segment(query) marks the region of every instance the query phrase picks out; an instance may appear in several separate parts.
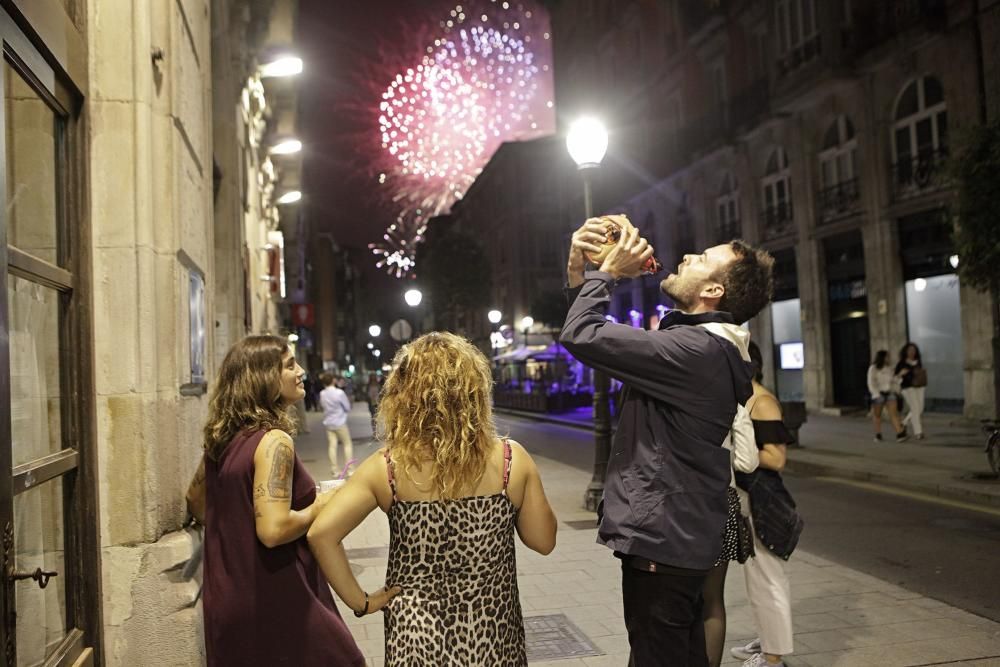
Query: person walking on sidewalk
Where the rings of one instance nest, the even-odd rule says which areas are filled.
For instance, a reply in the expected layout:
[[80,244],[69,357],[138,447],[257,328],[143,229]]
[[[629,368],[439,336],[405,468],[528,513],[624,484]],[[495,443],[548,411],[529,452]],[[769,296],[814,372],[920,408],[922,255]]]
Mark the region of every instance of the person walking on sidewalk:
[[736,480],[742,504],[749,506],[756,556],[745,563],[744,576],[747,595],[759,636],[746,645],[730,650],[733,656],[745,660],[744,667],[784,667],[783,656],[793,653],[793,635],[790,586],[784,564],[797,543],[803,524],[795,509],[795,505],[780,476],[786,461],[786,447],[795,440],[783,423],[780,403],[776,397],[761,384],[763,360],[758,346],[751,341],[750,354],[754,370],[753,395],[747,405],[754,427],[756,444],[759,449],[759,468],[751,473],[736,473]]
[[349,466],[353,460],[353,444],[350,432],[347,425],[347,419],[351,409],[351,402],[345,391],[338,386],[338,379],[334,374],[324,373],[320,378],[325,387],[320,394],[320,402],[324,415],[322,423],[326,430],[328,445],[328,453],[332,474],[337,477],[341,472],[339,468],[338,445],[342,443],[344,451],[344,465]]
[[723,443],[731,437],[753,440],[749,418],[743,406],[752,394],[751,371],[745,357],[747,333],[737,325],[756,315],[771,298],[773,257],[740,241],[714,246],[699,254],[691,254],[659,285],[678,307],[666,315],[655,332],[605,320],[615,283],[620,279],[637,277],[653,250],[634,228],[623,234],[596,272],[585,272],[585,253],[597,253],[606,242],[607,222],[590,218],[573,235],[568,262],[568,296],[573,300],[559,339],[575,358],[622,381],[627,388],[607,470],[597,539],[621,557],[624,617],[632,653],[631,663],[637,667],[682,666],[701,667],[707,664],[702,609],[702,590],[705,577],[723,550],[724,529],[729,512],[727,491],[732,475],[730,453]]
[[902,422],[904,426],[909,423],[917,440],[924,438],[922,418],[927,380],[927,373],[921,362],[921,356],[918,346],[912,342],[908,342],[900,349],[899,360],[895,368],[895,373],[901,383],[901,393],[906,404],[907,412]]
[[290,433],[295,432],[290,407],[303,397],[302,371],[282,337],[252,335],[235,344],[224,358],[210,402],[208,420],[204,428],[205,452],[187,495],[190,511],[205,527],[203,573],[203,614],[207,666],[214,667],[233,665],[281,665],[363,667],[365,659],[342,619],[304,536],[323,506],[330,504],[333,492],[317,494],[314,481],[298,458]]
[[901,442],[907,439],[905,427],[901,424],[898,414],[898,398],[896,390],[897,381],[893,368],[890,364],[887,350],[879,350],[867,372],[867,385],[871,400],[871,408],[874,430],[874,440],[878,442],[882,441],[881,429],[883,408],[888,411],[889,418],[896,434],[896,441]]
[[[336,594],[360,616],[384,608],[385,667],[436,665],[489,665],[495,667],[522,667],[527,665],[524,629],[517,585],[514,531],[528,548],[545,555],[555,548],[557,524],[532,457],[517,443],[497,435],[492,414],[492,376],[490,364],[480,350],[461,337],[448,333],[430,333],[403,347],[396,356],[379,405],[387,446],[367,459],[343,487],[329,513],[322,513],[309,531],[308,540]],[[345,554],[342,540],[378,507],[388,515],[390,539],[386,586],[373,596],[361,590]]]

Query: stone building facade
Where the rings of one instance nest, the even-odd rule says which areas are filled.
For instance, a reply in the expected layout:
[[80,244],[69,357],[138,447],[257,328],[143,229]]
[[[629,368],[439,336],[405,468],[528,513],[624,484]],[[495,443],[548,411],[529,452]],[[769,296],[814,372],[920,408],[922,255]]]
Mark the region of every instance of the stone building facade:
[[[777,258],[778,291],[774,305],[749,324],[765,356],[766,378],[785,399],[804,400],[810,409],[838,410],[864,404],[864,374],[876,350],[888,349],[893,359],[907,339],[921,344],[931,380],[928,389],[929,407],[982,418],[994,414],[993,308],[989,296],[961,285],[954,268],[961,259],[950,250],[952,183],[947,179],[946,160],[959,148],[963,128],[983,122],[990,91],[995,100],[997,2],[960,0],[825,3],[814,0],[737,0],[714,2],[548,2],[552,16],[557,108],[561,123],[585,112],[603,116],[610,126],[611,144],[601,175],[609,195],[597,204],[602,210],[627,212],[652,239],[666,265],[676,264],[685,253],[739,236],[763,245]],[[655,281],[647,278],[620,292],[616,306],[620,316],[636,310],[647,324],[661,305]]]
[[193,545],[185,524],[184,492],[199,459],[208,385],[227,346],[249,332],[284,332],[286,277],[302,273],[295,260],[297,240],[295,207],[278,209],[275,197],[298,186],[297,163],[267,154],[272,142],[294,131],[295,85],[260,80],[258,64],[276,49],[294,47],[295,0],[11,0],[0,7],[0,30],[5,44],[3,125],[5,190],[0,233],[0,403],[11,418],[0,425],[0,463],[13,473],[0,477],[0,522],[8,555],[4,570],[56,572],[44,589],[33,579],[5,580],[0,601],[0,664],[193,665],[202,661],[200,612],[194,603],[198,584],[180,576]]

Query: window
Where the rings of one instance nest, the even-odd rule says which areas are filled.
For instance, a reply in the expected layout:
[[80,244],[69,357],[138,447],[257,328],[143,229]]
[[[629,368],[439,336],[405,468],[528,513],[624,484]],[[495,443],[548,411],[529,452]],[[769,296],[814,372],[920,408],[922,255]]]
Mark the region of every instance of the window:
[[56,656],[79,655],[95,639],[84,632],[89,623],[99,622],[97,582],[97,525],[85,509],[95,501],[96,489],[80,472],[94,461],[89,431],[93,410],[82,397],[93,393],[88,363],[87,282],[79,276],[79,201],[72,187],[80,178],[79,125],[74,110],[82,106],[71,81],[51,67],[4,10],[0,10],[0,39],[4,46],[0,72],[0,89],[3,95],[0,130],[6,139],[0,154],[0,211],[0,242],[6,241],[6,253],[0,252],[0,431],[0,469],[7,478],[0,485],[0,526],[4,555],[4,617],[0,622],[0,648],[10,665],[58,664]]
[[822,148],[819,154],[821,183],[819,199],[822,219],[830,219],[844,213],[852,211],[859,200],[859,192],[856,168],[856,157],[857,143],[853,126],[846,116],[840,115],[828,128],[824,136]]
[[781,69],[786,72],[793,70],[816,57],[820,50],[820,37],[817,27],[815,0],[778,0],[776,4],[776,23]]
[[726,242],[740,236],[740,220],[739,191],[738,186],[731,173],[727,172],[723,177],[722,182],[716,202],[716,239],[718,243]]
[[948,152],[947,121],[947,110],[941,83],[933,77],[923,77],[910,83],[904,90],[897,103],[894,119],[892,142],[895,195],[901,196],[930,187],[934,182]]
[[783,148],[779,147],[772,151],[767,163],[764,176],[761,181],[764,203],[763,217],[764,237],[771,238],[781,235],[791,230],[792,214],[792,205],[790,187],[790,175],[787,156]]

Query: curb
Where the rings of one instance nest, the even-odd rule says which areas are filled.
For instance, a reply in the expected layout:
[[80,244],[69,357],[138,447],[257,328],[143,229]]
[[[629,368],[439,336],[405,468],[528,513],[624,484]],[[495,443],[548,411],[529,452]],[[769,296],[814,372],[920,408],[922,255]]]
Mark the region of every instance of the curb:
[[798,476],[828,476],[866,482],[890,488],[919,493],[991,508],[1000,508],[1000,483],[997,484],[997,493],[980,492],[950,485],[916,481],[877,473],[873,473],[819,462],[795,460],[793,453],[788,459],[783,472]]
[[[592,423],[579,422],[579,421],[551,416],[545,413],[539,413],[503,408],[494,407],[492,413],[529,419],[536,421],[546,422],[593,432],[593,427]],[[613,428],[617,425],[613,423]]]
[[[1000,481],[995,492],[978,492],[974,490],[943,484],[915,481],[898,477],[864,471],[822,462],[796,460],[794,452],[799,448],[790,448],[788,460],[784,472],[799,476],[827,476],[866,482],[900,490],[914,492],[991,508],[1000,508]],[[569,419],[563,419],[545,414],[501,408],[494,408],[494,413],[551,423],[587,431],[593,431],[593,425]]]

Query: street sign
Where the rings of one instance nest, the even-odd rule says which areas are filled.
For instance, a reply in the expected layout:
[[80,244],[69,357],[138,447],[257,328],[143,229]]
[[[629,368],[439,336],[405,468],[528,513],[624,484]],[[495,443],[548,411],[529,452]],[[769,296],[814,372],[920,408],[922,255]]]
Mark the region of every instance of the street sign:
[[404,319],[397,319],[389,328],[390,337],[397,342],[402,342],[410,339],[413,332],[411,325]]

